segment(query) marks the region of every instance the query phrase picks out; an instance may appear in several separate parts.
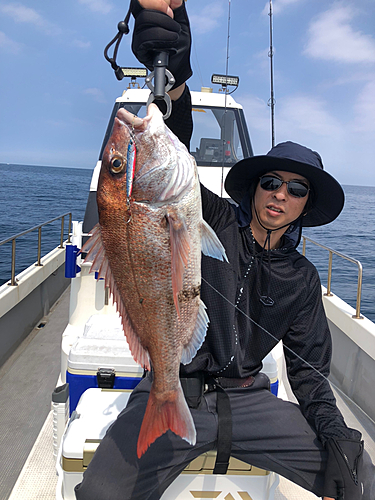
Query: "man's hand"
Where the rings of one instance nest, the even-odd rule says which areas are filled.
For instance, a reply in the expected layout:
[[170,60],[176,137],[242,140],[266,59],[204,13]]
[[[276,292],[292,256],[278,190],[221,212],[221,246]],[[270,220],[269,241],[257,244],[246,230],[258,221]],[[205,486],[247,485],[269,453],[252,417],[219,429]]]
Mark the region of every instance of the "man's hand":
[[353,438],[329,438],[325,444],[326,449],[328,453],[327,462],[325,473],[325,480],[323,490],[325,494],[324,500],[329,500],[336,497],[352,500],[360,500],[362,497],[362,475],[363,441],[361,441],[361,433],[351,428]]
[[184,0],[139,0],[140,5],[145,9],[151,9],[160,11],[168,15],[173,19],[173,10],[181,6]]
[[336,500],[330,497],[324,497],[323,500]]
[[172,91],[176,91],[172,96],[170,92],[171,99],[177,99],[184,89],[184,83],[192,74],[190,63],[191,38],[189,21],[184,0],[131,0],[131,10],[135,20],[132,44],[132,50],[137,59],[152,72],[153,68],[155,53],[162,52],[167,52],[169,56],[168,68],[175,78],[175,84]]

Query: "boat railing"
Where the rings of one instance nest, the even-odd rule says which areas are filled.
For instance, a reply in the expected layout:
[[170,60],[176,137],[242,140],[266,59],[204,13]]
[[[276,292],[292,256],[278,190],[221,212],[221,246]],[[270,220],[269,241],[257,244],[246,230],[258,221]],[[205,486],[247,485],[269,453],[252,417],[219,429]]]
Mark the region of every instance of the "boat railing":
[[362,284],[362,280],[363,270],[361,262],[337,251],[323,245],[305,236],[302,236],[303,240],[303,244],[302,253],[305,257],[306,251],[306,240],[328,251],[329,253],[328,271],[327,286],[327,292],[324,294],[327,296],[334,296],[331,292],[332,273],[332,269],[333,255],[334,254],[348,261],[357,265],[358,269],[357,289],[356,308],[356,314],[352,316],[355,319],[363,319],[360,313],[361,298]]
[[63,248],[64,236],[65,218],[69,215],[68,238],[68,243],[70,243],[70,238],[72,223],[72,212],[68,212],[38,225],[34,227],[12,236],[0,242],[0,246],[1,246],[7,243],[12,242],[11,269],[11,279],[8,284],[11,286],[17,286],[16,276],[15,272],[16,264],[16,240],[21,237],[27,234],[37,230],[38,232],[38,246],[37,261],[34,266],[42,266],[41,257],[42,228],[47,225],[57,220],[61,219],[61,224],[60,241],[59,248]]

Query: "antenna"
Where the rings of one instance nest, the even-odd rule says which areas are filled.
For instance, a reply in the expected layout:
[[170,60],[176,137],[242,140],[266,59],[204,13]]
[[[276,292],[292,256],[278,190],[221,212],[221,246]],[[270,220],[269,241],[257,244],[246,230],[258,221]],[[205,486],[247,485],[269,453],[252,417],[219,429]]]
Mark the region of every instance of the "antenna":
[[231,4],[231,0],[228,0],[229,5],[228,6],[228,22],[227,41],[227,45],[226,64],[226,76],[228,76],[229,55],[229,48],[230,30],[230,14]]
[[270,49],[268,55],[270,58],[270,69],[271,91],[271,95],[268,104],[271,109],[271,139],[272,147],[276,146],[275,145],[275,114],[274,110],[276,102],[274,98],[274,83],[273,60],[273,15],[272,0],[270,0],[270,8],[269,12],[270,20]]
[[[225,74],[227,80],[228,78],[229,56],[229,52],[230,30],[230,16],[231,4],[231,0],[228,0],[228,20],[227,39],[227,43],[226,66],[226,70]],[[224,136],[223,145],[223,156],[226,145],[225,139],[226,135],[226,120],[225,116],[227,111],[227,101],[228,89],[229,88],[225,87],[225,106],[224,125],[223,138]],[[221,197],[223,197],[224,191],[224,155],[222,160],[222,164],[221,187]]]

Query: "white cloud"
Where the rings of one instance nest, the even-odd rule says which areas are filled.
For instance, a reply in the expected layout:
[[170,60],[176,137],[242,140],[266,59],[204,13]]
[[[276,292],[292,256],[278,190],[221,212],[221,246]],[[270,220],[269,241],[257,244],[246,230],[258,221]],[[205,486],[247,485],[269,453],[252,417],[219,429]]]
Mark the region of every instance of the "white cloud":
[[103,92],[103,91],[97,88],[88,88],[83,91],[84,93],[85,94],[91,96],[96,102],[101,103],[106,103],[107,101]]
[[34,9],[15,3],[9,4],[4,4],[0,6],[1,11],[6,14],[13,18],[14,21],[24,23],[30,23],[39,26],[43,25],[44,21],[41,15],[37,13]]
[[336,86],[340,87],[341,86],[363,84],[364,82],[368,82],[371,77],[371,72],[369,76],[369,74],[367,66],[363,66],[363,71],[358,70],[351,72],[346,72],[341,75],[330,80],[326,80],[325,82],[321,84],[321,88],[330,88]]
[[375,134],[375,77],[373,74],[373,79],[365,85],[361,92],[358,95],[354,106],[355,120],[354,118],[353,129],[354,131],[366,134],[371,134],[373,138]]
[[0,50],[2,50],[6,52],[14,54],[20,52],[22,45],[12,40],[4,33],[0,31]]
[[345,63],[371,63],[375,62],[375,41],[373,37],[359,31],[355,31],[350,24],[356,13],[352,7],[345,5],[340,2],[335,4],[328,10],[319,15],[310,25],[308,32],[308,40],[304,53],[309,56],[314,58]]
[[296,95],[284,98],[277,112],[279,125],[279,129],[281,125],[288,134],[292,134],[298,131],[303,131],[316,136],[333,136],[338,137],[342,131],[340,123],[329,113],[327,104],[322,100],[318,98],[306,95]]
[[189,16],[192,27],[192,31],[196,34],[205,34],[211,31],[216,28],[219,24],[219,20],[225,13],[223,2],[220,3],[216,2],[212,2],[204,7],[199,13],[199,15],[195,14],[192,14]]
[[0,5],[0,12],[9,16],[17,23],[25,23],[30,24],[44,31],[45,33],[50,35],[55,34],[61,34],[61,29],[41,16],[37,11],[31,8],[25,6],[19,3],[9,3]]
[[255,96],[247,94],[248,95],[239,95],[236,97],[241,104],[243,106],[249,130],[253,130],[255,129],[264,132],[270,130],[270,125],[269,116],[270,110],[265,101]]
[[[289,6],[301,2],[301,0],[278,0],[272,2],[272,8],[273,14],[279,14]],[[263,10],[263,14],[269,14],[270,7],[270,3],[268,2],[267,2]]]
[[242,104],[246,120],[254,153],[255,154],[264,154],[271,148],[270,117],[270,109],[266,102],[254,95],[248,94],[240,94],[236,96],[236,101]]
[[86,42],[78,39],[75,39],[70,43],[74,46],[78,48],[85,49],[86,49],[90,48],[91,44],[91,42],[87,41]]
[[106,1],[107,0],[79,0],[80,3],[88,6],[91,11],[103,14],[108,14],[113,8],[113,7],[111,3]]
[[[308,95],[284,96],[280,102],[276,102],[275,113],[275,133],[276,143],[290,140],[304,145],[318,151],[326,157],[328,152],[333,153],[335,160],[340,156],[340,148],[345,141],[346,134],[345,127],[330,111],[327,104],[324,100]],[[265,101],[252,95],[244,94],[237,99],[243,106],[250,135],[255,154],[265,154],[271,147],[271,113],[270,108]],[[332,160],[331,155],[327,159]]]

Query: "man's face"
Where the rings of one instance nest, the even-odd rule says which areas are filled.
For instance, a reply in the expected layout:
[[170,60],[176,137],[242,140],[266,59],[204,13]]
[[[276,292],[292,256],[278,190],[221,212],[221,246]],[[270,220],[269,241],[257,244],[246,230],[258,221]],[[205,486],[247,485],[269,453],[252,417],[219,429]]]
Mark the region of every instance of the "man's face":
[[[268,191],[261,188],[259,182],[254,197],[254,203],[260,222],[268,229],[276,229],[292,222],[301,215],[305,207],[309,195],[301,198],[298,198],[288,193],[287,186],[284,182],[279,189],[272,191]],[[302,181],[309,187],[309,182],[301,175],[289,172],[279,171],[272,171],[264,175],[271,175],[285,181],[298,180]]]

